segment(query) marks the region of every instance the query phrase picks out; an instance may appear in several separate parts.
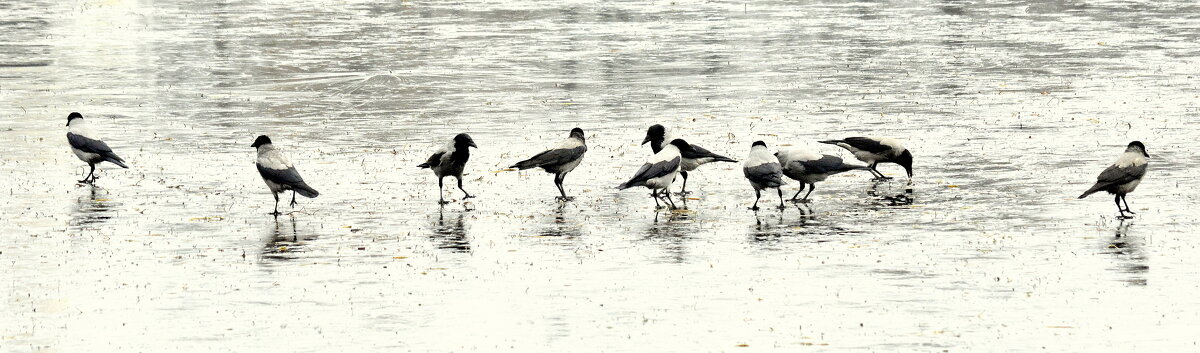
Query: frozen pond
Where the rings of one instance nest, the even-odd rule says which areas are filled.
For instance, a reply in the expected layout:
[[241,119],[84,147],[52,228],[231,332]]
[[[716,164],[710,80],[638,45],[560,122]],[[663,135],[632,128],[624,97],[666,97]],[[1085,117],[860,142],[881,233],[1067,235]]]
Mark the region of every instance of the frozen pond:
[[[52,1],[0,2],[0,184],[7,195],[0,209],[0,352],[130,351],[245,352],[412,351],[616,352],[801,351],[1084,351],[1196,351],[1200,318],[1196,141],[1200,133],[1200,7],[1191,1],[642,2],[638,3],[539,1],[484,3],[237,1]],[[916,157],[913,204],[894,202],[905,182],[872,182],[867,172],[841,174],[819,185],[811,205],[748,211],[753,195],[737,163],[709,164],[692,174],[687,212],[656,211],[643,189],[616,192],[650,151],[638,144],[654,122],[720,154],[743,159],[756,139],[850,157],[845,151],[814,141],[862,134],[903,139]],[[269,134],[321,196],[274,220],[271,197],[254,167],[253,139]],[[1131,140],[1144,140],[1152,157],[1148,177],[1128,200],[1139,217],[1121,223],[1107,194],[1075,199]],[[457,132],[470,132],[479,146],[468,165],[466,188],[479,197],[438,207],[434,176],[416,165]],[[577,200],[561,206],[549,174],[500,170],[564,139],[573,126],[586,130],[590,152],[565,186]],[[81,111],[132,170],[105,164],[96,187],[75,184],[87,168],[67,149],[64,124],[68,112]],[[882,164],[883,173],[902,177],[902,168]]]

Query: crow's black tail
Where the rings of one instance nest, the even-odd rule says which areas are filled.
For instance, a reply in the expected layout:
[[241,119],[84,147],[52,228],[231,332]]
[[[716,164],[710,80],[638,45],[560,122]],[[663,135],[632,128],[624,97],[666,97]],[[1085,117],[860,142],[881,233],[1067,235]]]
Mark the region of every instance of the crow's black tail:
[[519,170],[523,170],[538,167],[538,163],[534,162],[533,159],[526,160],[516,163],[508,168],[516,168]]
[[641,186],[636,184],[634,180],[630,180],[617,186],[617,190],[622,190],[637,186]]
[[714,155],[714,162],[736,162],[738,161],[731,158],[719,155]]
[[863,170],[868,169],[870,169],[866,166],[858,165],[853,165],[847,164],[842,167],[841,171]]
[[1101,191],[1107,187],[1109,185],[1102,183],[1096,183],[1096,184],[1082,194],[1077,198],[1082,199],[1094,193]]
[[130,168],[124,163],[124,160],[113,153],[109,152],[104,155],[106,161],[110,162],[119,166],[126,169]]
[[314,198],[318,196],[319,192],[309,186],[305,183],[302,182],[292,186],[293,190],[302,196],[310,198]]

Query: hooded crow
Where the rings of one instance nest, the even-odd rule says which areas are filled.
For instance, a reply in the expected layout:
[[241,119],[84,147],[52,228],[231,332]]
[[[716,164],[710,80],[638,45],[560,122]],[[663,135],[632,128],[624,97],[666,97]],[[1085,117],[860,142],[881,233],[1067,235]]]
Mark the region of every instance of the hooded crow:
[[[775,154],[782,166],[783,175],[800,182],[800,188],[790,200],[794,202],[808,202],[808,196],[815,190],[815,183],[822,181],[832,175],[853,170],[865,170],[870,169],[865,166],[845,164],[841,158],[835,156],[818,154],[799,148],[781,150]],[[800,193],[804,191],[807,184],[810,189],[803,199],[797,199]]]
[[[1130,216],[1126,216],[1125,212],[1135,214],[1129,207],[1125,198],[1127,194],[1135,190],[1146,173],[1150,156],[1146,153],[1144,145],[1139,140],[1129,143],[1124,153],[1098,176],[1096,183],[1079,197],[1081,199],[1100,191],[1105,191],[1116,196],[1114,201],[1118,207],[1121,219],[1133,218]],[[1121,207],[1124,201],[1124,208]]]
[[129,168],[120,157],[115,154],[110,147],[101,140],[95,137],[88,124],[79,112],[71,112],[68,117],[68,127],[67,138],[73,152],[79,159],[89,164],[90,170],[87,176],[78,182],[85,183],[94,183],[96,179],[94,173],[97,164],[107,161],[123,168]]
[[[683,184],[679,194],[684,195],[689,193],[686,189],[686,185],[688,177],[688,171],[692,171],[696,169],[701,165],[713,162],[737,162],[736,160],[711,152],[701,147],[691,144],[689,150],[681,150],[682,161],[680,174],[683,178]],[[648,129],[642,144],[651,143],[651,147],[654,153],[659,153],[667,143],[668,143],[676,138],[669,135],[663,125],[655,124]]]
[[546,172],[555,174],[554,182],[561,195],[558,199],[566,202],[574,198],[567,196],[562,184],[566,174],[572,171],[580,164],[587,150],[583,129],[575,128],[570,131],[569,137],[556,147],[552,149],[539,153],[528,159],[517,163],[510,167],[522,170],[533,168],[541,168]]
[[295,197],[297,193],[308,198],[314,198],[318,196],[319,192],[307,185],[289,160],[279,148],[275,147],[268,136],[260,135],[251,146],[257,149],[257,155],[256,166],[258,171],[275,198],[275,208],[272,214],[277,216],[281,214],[278,210],[278,194],[290,190],[294,192],[290,204],[293,208],[297,204]]
[[447,204],[443,196],[443,179],[447,176],[456,176],[458,188],[464,193],[464,199],[475,197],[467,192],[462,185],[462,177],[465,165],[470,156],[469,147],[473,147],[478,148],[472,138],[464,132],[455,136],[451,141],[431,155],[426,162],[416,166],[422,168],[428,168],[432,170],[438,178],[439,190],[439,204]]
[[878,180],[892,179],[885,176],[876,169],[877,163],[894,163],[904,167],[910,181],[912,177],[912,154],[898,140],[890,138],[868,137],[851,137],[847,139],[818,141],[822,143],[836,145],[850,151],[858,160],[868,163],[868,168]]
[[658,200],[660,196],[659,190],[665,190],[662,194],[673,209],[676,207],[667,191],[674,180],[679,173],[682,161],[681,151],[693,148],[685,140],[675,139],[662,148],[659,152],[647,158],[646,162],[634,175],[631,179],[617,187],[620,190],[638,186],[644,186],[651,189],[651,196],[655,199],[656,207],[660,207]]
[[756,194],[756,199],[754,205],[749,209],[754,210],[759,210],[757,204],[761,196],[761,190],[768,188],[776,188],[780,199],[780,209],[784,209],[784,204],[782,187],[785,183],[781,166],[779,160],[769,152],[767,151],[766,144],[762,141],[757,141],[752,144],[751,150],[744,163],[743,169],[745,177],[748,179]]

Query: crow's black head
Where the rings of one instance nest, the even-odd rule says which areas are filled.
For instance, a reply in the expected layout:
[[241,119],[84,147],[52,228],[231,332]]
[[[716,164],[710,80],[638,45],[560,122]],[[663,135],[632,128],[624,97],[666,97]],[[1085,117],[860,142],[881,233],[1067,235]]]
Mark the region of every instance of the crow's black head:
[[81,114],[77,112],[73,112],[68,115],[68,119],[67,126],[69,126],[71,121],[75,119],[81,119],[83,118]]
[[1134,151],[1142,153],[1145,157],[1149,158],[1150,157],[1146,151],[1146,149],[1143,143],[1139,141],[1133,141],[1127,146],[1127,151]]
[[908,176],[911,179],[913,175],[912,168],[913,161],[913,157],[909,150],[905,149],[897,158],[896,156],[895,162],[905,168]]
[[674,139],[668,144],[675,146],[681,151],[689,151],[693,149],[689,143],[682,139]]
[[264,135],[259,135],[251,146],[252,147],[256,148],[263,145],[271,144],[272,142],[268,136]]
[[474,147],[478,148],[478,147],[473,140],[468,134],[464,133],[460,133],[454,137],[455,147]]
[[645,144],[649,142],[654,142],[657,144],[661,144],[665,138],[665,126],[658,124],[656,124],[649,127],[645,137],[641,144]]

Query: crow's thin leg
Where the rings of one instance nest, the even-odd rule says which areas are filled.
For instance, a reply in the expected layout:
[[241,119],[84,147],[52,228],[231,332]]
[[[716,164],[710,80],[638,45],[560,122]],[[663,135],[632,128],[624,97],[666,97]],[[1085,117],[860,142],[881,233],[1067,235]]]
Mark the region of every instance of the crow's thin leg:
[[81,182],[88,183],[94,183],[95,179],[94,176],[95,168],[95,164],[89,163],[90,169],[88,176],[84,178],[85,179]]
[[781,209],[781,210],[785,208],[784,204],[784,200],[782,188],[780,187],[781,188],[777,188],[777,190],[780,201],[779,209]]
[[892,179],[891,177],[887,177],[881,172],[877,170],[877,166],[878,162],[876,161],[877,162],[872,162],[869,166],[869,167],[872,172],[876,177],[876,179],[883,180],[888,180]]
[[[81,180],[80,180],[77,182],[84,183],[88,183],[88,181],[91,175],[91,172],[88,173],[84,175],[86,176]],[[94,171],[94,166],[92,166],[92,167]],[[90,162],[89,165],[91,166]]]
[[873,162],[870,166],[871,171],[875,174],[877,179],[882,180],[888,180],[893,178],[891,178],[886,176],[881,172],[877,170],[877,166],[878,162]]
[[296,205],[297,204],[296,199],[296,192],[297,191],[293,190],[293,196],[290,203],[290,206],[294,208]]
[[458,188],[464,193],[464,199],[472,198],[476,196],[470,195],[464,188],[463,190],[462,181],[462,177],[460,176],[456,176]]
[[448,202],[444,200],[444,190],[443,192],[444,187],[443,185],[444,177],[439,176],[438,178],[439,190],[439,204],[447,204]]
[[691,193],[687,191],[686,190],[686,186],[688,178],[688,173],[685,171],[680,171],[680,175],[682,176],[683,181],[681,189],[681,191],[677,194],[682,195],[686,195]]
[[1129,206],[1127,202],[1127,198],[1126,195],[1123,195],[1122,194],[1121,199],[1125,206],[1125,210],[1130,213],[1132,214],[1136,214],[1136,212],[1132,211]]
[[565,178],[565,174],[557,174],[555,177],[555,182],[556,186],[560,192],[561,197],[558,199],[565,201],[572,199],[566,195],[565,190],[562,184]]
[[759,210],[759,208],[757,205],[758,202],[761,197],[761,193],[759,189],[755,189],[756,199],[753,205],[750,209],[753,210]]
[[659,198],[657,190],[652,188],[651,191],[651,195],[654,200],[656,205],[656,209],[660,208],[661,206],[659,202]]
[[670,194],[669,192],[665,194],[666,200],[670,203],[670,207],[671,209],[675,209],[677,208],[670,196]]
[[1121,196],[1117,194],[1114,198],[1114,201],[1118,208],[1120,215],[1121,219],[1126,217],[1124,208],[1123,210],[1121,204]]
[[799,190],[796,193],[791,199],[793,201],[797,201],[799,194],[805,190],[806,184],[802,182],[801,181]]
[[278,194],[273,192],[273,196],[275,200],[275,203],[274,210],[271,214],[277,217],[281,214],[279,213],[278,209],[278,205],[279,199]]
[[803,199],[804,201],[808,201],[808,199],[811,194],[815,189],[815,183],[809,185],[809,190],[808,192]]

